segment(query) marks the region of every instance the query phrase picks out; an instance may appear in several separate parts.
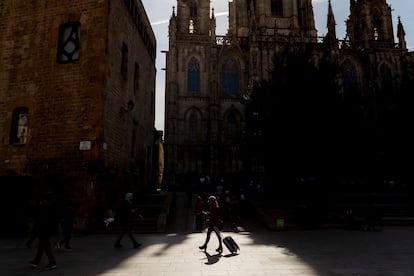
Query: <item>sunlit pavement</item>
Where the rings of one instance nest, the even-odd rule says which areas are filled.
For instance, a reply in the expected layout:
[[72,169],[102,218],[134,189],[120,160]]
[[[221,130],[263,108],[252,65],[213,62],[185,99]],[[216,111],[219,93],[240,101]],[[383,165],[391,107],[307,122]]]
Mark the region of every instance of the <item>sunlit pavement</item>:
[[142,246],[137,249],[132,249],[132,244],[126,236],[122,241],[123,249],[112,248],[117,235],[109,234],[74,236],[71,243],[73,251],[69,252],[59,249],[55,249],[57,269],[49,271],[42,271],[48,260],[44,255],[39,268],[34,269],[30,267],[28,262],[34,257],[36,248],[28,249],[24,247],[25,238],[0,238],[0,275],[123,275],[146,276],[213,276],[232,275],[313,276],[317,275],[330,276],[414,276],[414,227],[385,227],[379,232],[351,231],[341,229],[321,230],[298,230],[268,231],[255,214],[242,217],[238,233],[231,232],[231,228],[226,221],[222,236],[231,235],[238,243],[241,250],[234,256],[225,248],[220,256],[215,250],[218,246],[217,238],[213,233],[206,252],[202,251],[198,248],[204,241],[206,232],[196,233],[192,231],[194,220],[192,208],[187,208],[186,193],[176,193],[166,233],[135,235]]
[[30,268],[28,262],[33,258],[36,248],[28,249],[24,247],[25,238],[0,238],[0,275],[112,275],[159,276],[236,275],[322,275],[332,276],[337,275],[357,276],[374,275],[388,276],[414,275],[414,227],[390,227],[378,232],[350,231],[340,229],[334,230],[270,231],[259,229],[251,231],[243,230],[237,233],[223,231],[223,236],[232,235],[242,249],[234,256],[225,248],[222,254],[218,255],[215,250],[218,245],[216,238],[213,234],[206,253],[197,248],[204,242],[205,233],[171,233],[136,235],[137,240],[143,244],[139,249],[133,249],[130,241],[126,237],[122,242],[124,247],[120,249],[112,248],[116,235],[103,234],[73,237],[72,243],[73,251],[68,252],[55,248],[57,269],[49,271],[42,271],[41,267],[47,264],[45,255],[39,268]]

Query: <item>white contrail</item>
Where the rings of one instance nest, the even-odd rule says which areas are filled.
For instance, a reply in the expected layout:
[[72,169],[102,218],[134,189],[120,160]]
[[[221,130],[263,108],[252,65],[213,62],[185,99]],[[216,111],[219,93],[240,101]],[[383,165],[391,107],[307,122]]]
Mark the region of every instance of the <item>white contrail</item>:
[[152,22],[151,25],[153,26],[158,25],[165,24],[169,22],[169,20],[160,20],[162,21]]
[[218,12],[220,13],[215,13],[215,17],[226,16],[228,15],[228,12]]
[[[156,22],[152,22],[151,25],[154,26],[164,24],[166,24],[170,21],[167,19],[163,20],[157,21]],[[228,14],[228,12],[218,12],[220,13],[215,13],[215,17],[227,16]]]

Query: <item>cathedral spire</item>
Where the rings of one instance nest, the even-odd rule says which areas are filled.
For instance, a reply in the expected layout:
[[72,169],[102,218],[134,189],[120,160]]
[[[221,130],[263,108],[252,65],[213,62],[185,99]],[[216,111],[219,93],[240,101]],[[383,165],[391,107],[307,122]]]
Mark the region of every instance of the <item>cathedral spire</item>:
[[327,33],[324,39],[324,43],[330,46],[331,47],[335,47],[337,46],[336,29],[336,24],[332,8],[331,1],[332,0],[329,0],[328,2],[328,6],[327,25]]
[[328,33],[332,33],[335,38],[336,36],[336,24],[335,20],[331,3],[331,0],[329,0],[328,3],[328,14],[327,25]]
[[401,22],[400,16],[398,16],[397,36],[399,40],[399,44],[401,49],[404,50],[406,50],[405,31],[403,25]]

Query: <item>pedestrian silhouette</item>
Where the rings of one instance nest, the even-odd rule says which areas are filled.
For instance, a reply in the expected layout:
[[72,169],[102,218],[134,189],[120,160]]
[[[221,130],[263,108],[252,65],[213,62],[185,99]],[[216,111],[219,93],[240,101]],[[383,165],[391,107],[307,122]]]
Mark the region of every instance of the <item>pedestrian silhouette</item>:
[[72,250],[72,248],[70,245],[70,241],[72,237],[73,228],[75,223],[75,217],[72,202],[68,200],[62,211],[61,224],[63,239],[57,242],[57,247],[59,248],[63,248],[66,250]]
[[216,235],[219,242],[219,247],[215,250],[221,254],[223,250],[222,245],[222,241],[221,237],[220,228],[222,227],[222,223],[220,207],[218,202],[215,196],[210,196],[208,199],[209,209],[208,211],[203,213],[208,217],[208,228],[207,232],[206,239],[203,245],[199,246],[199,249],[201,249],[205,251],[207,250],[207,246],[209,242],[211,234],[214,231]]
[[117,214],[115,219],[120,221],[121,227],[121,231],[114,244],[114,248],[122,248],[121,239],[127,234],[133,244],[133,248],[137,248],[142,245],[136,241],[133,232],[133,224],[136,217],[142,219],[142,215],[138,214],[138,210],[133,204],[133,193],[126,193],[124,201],[118,213]]
[[37,213],[35,224],[37,224],[37,230],[39,242],[36,254],[34,258],[29,264],[34,268],[38,267],[43,255],[46,253],[48,260],[48,264],[44,268],[45,270],[56,269],[56,261],[53,252],[51,240],[51,237],[57,233],[58,225],[57,217],[56,212],[56,207],[53,201],[52,194],[48,193],[42,196]]
[[35,207],[34,205],[34,211],[32,228],[31,229],[28,240],[24,243],[27,248],[31,248],[34,241],[38,238],[38,234],[39,228],[37,216],[38,216],[37,212],[39,211],[39,207],[41,203],[40,199],[39,202],[38,200]]
[[196,199],[194,211],[195,215],[195,225],[196,231],[201,232],[203,228],[203,226],[204,216],[203,211],[205,211],[205,204],[203,199],[199,194]]

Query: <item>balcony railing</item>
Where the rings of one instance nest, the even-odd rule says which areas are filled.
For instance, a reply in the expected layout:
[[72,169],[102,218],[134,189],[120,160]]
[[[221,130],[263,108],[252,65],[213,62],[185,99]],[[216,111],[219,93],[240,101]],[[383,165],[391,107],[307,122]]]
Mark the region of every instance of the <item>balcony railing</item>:
[[[314,43],[322,45],[325,37],[321,36],[316,37],[316,40],[312,37],[307,38],[298,36],[266,35],[262,35],[260,36],[256,36],[256,41],[262,43],[301,43],[306,44],[314,42]],[[237,41],[239,45],[248,47],[250,43],[249,37],[220,36],[219,36],[216,36],[216,44],[219,46],[228,46]],[[368,42],[369,48],[380,49],[382,48],[387,49],[399,49],[399,43],[390,42],[376,41],[372,40]],[[360,48],[365,45],[365,41],[352,41],[348,39],[337,40],[339,49],[354,48]]]

